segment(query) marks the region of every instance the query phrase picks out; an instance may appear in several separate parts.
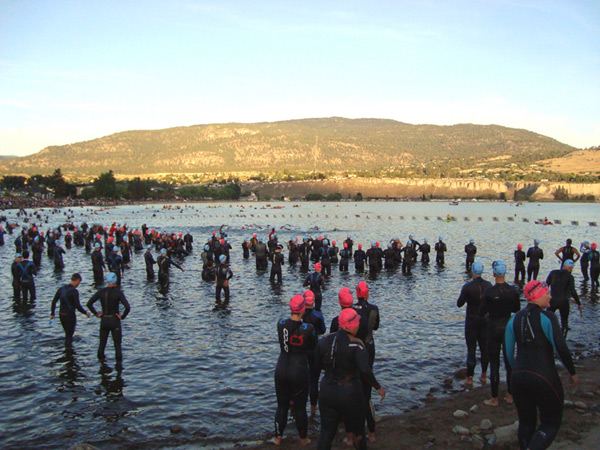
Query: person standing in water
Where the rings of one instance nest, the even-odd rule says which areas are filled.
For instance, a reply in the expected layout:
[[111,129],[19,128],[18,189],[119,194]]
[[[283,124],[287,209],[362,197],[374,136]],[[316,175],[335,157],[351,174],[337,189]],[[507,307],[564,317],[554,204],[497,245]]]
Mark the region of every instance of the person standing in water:
[[597,249],[597,243],[591,243],[591,250],[588,257],[590,262],[590,268],[591,288],[593,292],[597,291],[599,286],[600,266],[600,254]]
[[65,349],[71,349],[74,334],[76,326],[76,310],[90,318],[90,314],[81,306],[79,298],[79,293],[77,289],[81,282],[82,278],[79,273],[73,273],[70,283],[65,285],[58,289],[51,303],[51,313],[50,320],[55,320],[55,311],[56,305],[60,300],[59,309],[60,322],[65,333]]
[[522,249],[522,244],[519,243],[514,253],[515,267],[515,272],[514,283],[523,283],[525,278],[525,265],[524,265],[526,257],[525,253]]
[[466,260],[465,265],[466,263],[466,269],[468,272],[471,268],[471,266],[474,262],[476,253],[477,253],[477,248],[474,244],[474,239],[470,238],[469,243],[465,246]]
[[216,292],[216,302],[220,304],[221,298],[221,291],[223,291],[225,295],[225,302],[228,302],[230,297],[229,281],[233,276],[233,274],[226,262],[228,258],[223,254],[219,256],[219,263],[215,270],[216,280],[215,278]]
[[573,260],[569,259],[563,262],[563,268],[551,271],[546,280],[546,284],[551,287],[551,292],[552,296],[549,310],[553,312],[559,310],[563,335],[565,339],[569,330],[568,321],[570,311],[569,298],[572,297],[578,306],[580,313],[583,308],[576,290],[572,273],[575,263]]
[[467,304],[464,330],[467,347],[467,377],[465,381],[465,385],[472,385],[474,373],[477,361],[476,354],[478,344],[481,356],[481,373],[480,380],[484,385],[487,381],[487,370],[489,361],[487,343],[487,329],[485,319],[479,315],[483,292],[492,287],[492,284],[482,278],[483,269],[483,264],[477,260],[471,267],[472,280],[463,286],[457,302],[457,308]]
[[527,281],[536,280],[539,272],[540,266],[540,260],[542,260],[544,256],[543,251],[540,247],[539,249],[540,240],[536,238],[534,241],[534,246],[529,248],[527,252],[526,256],[529,260],[527,271]]
[[[540,281],[534,280],[525,285],[524,294],[528,302],[526,307],[511,318],[506,326],[505,341],[508,362],[512,369],[511,383],[519,419],[518,440],[521,449],[540,449],[549,447],[558,432],[562,419],[564,396],[562,384],[553,358],[556,351],[570,375],[572,384],[577,385],[579,381],[570,352],[563,338],[556,316],[546,310],[550,305],[550,294],[548,286]],[[541,424],[537,427],[537,416],[539,410]],[[518,353],[515,359],[515,345]]]
[[277,410],[275,416],[275,437],[272,442],[276,445],[281,445],[283,432],[287,424],[288,413],[291,404],[293,409],[301,447],[311,442],[307,439],[308,419],[306,408],[309,393],[310,377],[307,353],[316,347],[317,341],[317,336],[312,324],[302,322],[302,317],[305,311],[306,301],[302,295],[294,295],[289,303],[291,314],[289,319],[280,319],[277,325],[280,349],[280,353],[275,371],[275,385],[277,400]]
[[566,240],[566,245],[558,249],[555,254],[561,262],[561,270],[567,260],[571,260],[576,263],[581,256],[580,252],[576,248],[572,247],[572,242],[571,238]]
[[438,242],[435,244],[436,258],[436,264],[439,266],[443,266],[445,261],[445,252],[447,252],[447,247],[445,243],[443,241],[443,237],[439,236]]

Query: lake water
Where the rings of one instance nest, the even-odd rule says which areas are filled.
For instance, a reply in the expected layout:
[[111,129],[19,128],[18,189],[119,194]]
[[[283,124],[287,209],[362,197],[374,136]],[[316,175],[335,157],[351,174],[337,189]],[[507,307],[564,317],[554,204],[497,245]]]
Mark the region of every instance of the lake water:
[[[344,286],[352,287],[365,278],[370,285],[370,300],[381,309],[381,328],[376,334],[375,374],[389,393],[384,403],[376,403],[377,415],[394,415],[420,404],[431,387],[439,387],[467,359],[463,333],[464,310],[455,306],[460,287],[470,278],[464,271],[464,246],[472,237],[478,247],[477,259],[485,264],[485,279],[491,279],[491,261],[501,258],[507,260],[509,281],[513,273],[512,253],[520,241],[526,250],[537,236],[545,253],[539,278],[559,266],[553,254],[569,236],[578,247],[581,240],[599,241],[598,229],[587,224],[600,218],[599,204],[526,204],[518,208],[508,203],[461,203],[458,207],[443,203],[360,202],[354,203],[271,203],[268,209],[264,203],[208,203],[181,205],[182,210],[163,210],[161,205],[124,206],[104,211],[86,208],[74,209],[74,222],[126,223],[133,228],[144,224],[162,230],[193,233],[196,251],[183,262],[186,273],[173,269],[168,300],[156,298],[157,284],[146,281],[142,252],[135,255],[121,286],[133,308],[123,324],[124,371],[104,370],[96,359],[99,320],[79,315],[73,357],[64,353],[61,323],[49,327],[50,303],[56,290],[77,270],[84,278],[79,290],[84,305],[94,292],[90,258],[77,246],[66,252],[64,273],[56,275],[45,257],[37,281],[38,301],[25,306],[12,302],[9,268],[14,255],[13,236],[6,235],[7,244],[0,248],[3,311],[0,330],[0,448],[65,448],[74,443],[86,441],[105,448],[222,446],[239,439],[258,439],[272,433],[276,403],[273,378],[278,352],[276,320],[289,315],[288,300],[301,291],[305,275],[296,267],[284,266],[282,287],[271,287],[268,273],[257,272],[253,260],[243,260],[240,243],[254,232],[266,237],[267,227],[274,226],[281,241],[303,236],[308,229],[317,225],[320,230],[311,235],[327,234],[340,245],[348,233],[366,249],[371,241],[381,241],[383,245],[396,236],[404,242],[411,232],[419,242],[426,236],[432,245],[442,234],[449,250],[444,268],[416,264],[411,275],[383,272],[373,279],[352,270],[342,274],[334,267],[323,296],[323,311],[327,325],[338,314],[337,291]],[[200,244],[225,223],[232,247],[231,301],[225,308],[214,305],[214,285],[201,282]],[[598,351],[600,311],[598,300],[583,287],[579,266],[573,273],[585,308],[582,316],[572,307],[569,338],[570,349],[583,353]],[[66,221],[65,212],[45,210],[51,227]],[[545,217],[563,222],[554,226],[534,225],[533,220]],[[114,364],[114,352],[110,339],[106,353],[109,366]],[[436,219],[450,214],[458,219],[448,224]],[[171,425],[183,426],[182,433],[170,435]],[[297,433],[290,422],[285,435]],[[15,218],[16,211],[8,211],[9,220]]]

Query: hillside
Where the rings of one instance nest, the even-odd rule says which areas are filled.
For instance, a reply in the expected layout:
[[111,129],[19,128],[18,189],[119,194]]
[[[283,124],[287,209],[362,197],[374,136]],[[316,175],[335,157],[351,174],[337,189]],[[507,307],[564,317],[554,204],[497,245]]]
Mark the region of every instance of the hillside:
[[150,175],[160,173],[274,172],[279,170],[312,171],[328,171],[394,169],[410,167],[427,167],[426,174],[430,176],[447,176],[450,169],[459,169],[519,166],[526,167],[535,161],[561,157],[573,152],[574,148],[547,137],[526,130],[490,125],[486,126],[465,124],[451,126],[413,125],[382,119],[366,119],[322,118],[251,124],[216,124],[143,131],[127,131],[89,141],[66,145],[48,147],[36,154],[0,162],[0,174],[48,174],[60,167],[66,176],[97,175],[110,169],[121,175]]
[[564,173],[575,173],[582,174],[586,173],[595,174],[600,174],[600,147],[576,151],[562,157],[541,161],[538,164],[542,167],[553,172]]

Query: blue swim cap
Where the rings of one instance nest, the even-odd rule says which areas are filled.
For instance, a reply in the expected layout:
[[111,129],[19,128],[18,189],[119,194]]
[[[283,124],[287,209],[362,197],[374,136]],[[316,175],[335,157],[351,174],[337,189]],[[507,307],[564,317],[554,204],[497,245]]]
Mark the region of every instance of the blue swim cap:
[[535,240],[534,238],[534,243],[539,245],[540,243],[540,241],[537,237]]
[[478,261],[472,264],[471,269],[472,274],[479,276],[481,276],[483,272],[484,268],[482,263]]
[[423,241],[425,243],[427,243],[427,238],[424,238]]
[[100,246],[101,248],[100,243],[95,243],[94,246],[94,248],[100,248]]
[[443,240],[443,236],[439,236],[438,240],[441,241]]
[[505,262],[501,260],[496,260],[498,261],[494,261],[492,265],[493,271],[494,274],[501,277],[505,275],[507,270]]
[[208,251],[210,248],[211,247],[207,244],[205,245],[204,246],[204,250]]
[[16,253],[15,255],[15,259],[20,258],[23,256],[19,253]]
[[225,262],[227,258],[226,259],[226,255],[223,254],[219,256],[219,261],[223,263],[224,262]]
[[56,240],[55,243],[56,246],[60,246],[61,245],[61,241],[60,240]]
[[160,250],[161,255],[165,255],[167,254],[167,250],[164,248]]
[[273,233],[272,237],[273,239],[277,238],[277,237],[276,233]]
[[152,245],[150,244],[149,244],[145,247],[148,249],[152,249]]
[[414,237],[413,233],[412,235],[411,233],[409,236],[409,239],[413,239]]
[[39,242],[39,237],[36,236],[34,239],[34,242]]
[[113,245],[112,251],[116,253],[117,252],[119,251],[119,248],[116,244],[114,247]]
[[469,243],[474,243],[474,239],[472,237],[469,241]]
[[371,242],[371,246],[374,247],[376,246],[376,242],[372,241],[374,242]]
[[308,240],[307,236],[306,238],[305,236],[303,239],[303,242],[307,242]]
[[324,239],[323,241],[323,245],[329,245],[329,243],[328,239]]
[[387,246],[388,248],[392,248],[392,243],[388,243]]
[[589,241],[585,240],[587,241],[584,241],[584,245],[587,247],[591,246],[590,245]]
[[111,272],[109,272],[106,276],[106,280],[107,284],[113,284],[117,282],[117,276],[115,273]]
[[324,238],[327,238],[328,236],[328,234],[324,234]]
[[262,237],[259,237],[258,240],[258,242],[261,242],[261,244],[263,240]]
[[566,267],[574,267],[574,261],[572,259],[568,259],[564,261],[563,266]]
[[351,238],[351,235],[349,234],[348,233],[347,238]]

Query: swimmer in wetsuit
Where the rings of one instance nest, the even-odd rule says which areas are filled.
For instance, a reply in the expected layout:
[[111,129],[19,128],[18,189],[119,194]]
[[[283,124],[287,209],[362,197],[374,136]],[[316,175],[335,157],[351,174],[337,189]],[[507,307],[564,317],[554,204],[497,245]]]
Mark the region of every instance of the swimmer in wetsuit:
[[355,270],[360,273],[364,272],[366,258],[366,254],[364,250],[362,250],[362,244],[358,243],[358,249],[354,252],[353,257],[355,265]]
[[93,269],[94,284],[98,285],[102,284],[104,280],[104,272],[106,271],[106,267],[103,255],[101,251],[101,244],[97,242],[94,245],[94,250],[91,255],[91,258]]
[[510,404],[513,402],[510,382],[511,370],[506,357],[506,349],[504,345],[504,335],[507,323],[511,317],[511,313],[519,311],[520,307],[519,292],[505,281],[506,267],[504,261],[498,260],[493,263],[492,267],[495,280],[495,285],[487,289],[483,293],[480,308],[480,317],[487,317],[487,332],[488,352],[490,367],[490,376],[492,397],[484,401],[485,406],[498,406],[499,402],[498,398],[500,375],[500,353],[503,349],[504,362],[506,371],[507,391],[505,398],[506,403]]
[[592,292],[596,292],[599,286],[600,266],[600,254],[597,249],[597,244],[593,242],[590,246],[591,250],[588,256],[590,264],[590,270],[591,288]]
[[225,302],[228,302],[230,297],[229,281],[233,276],[233,274],[226,262],[227,260],[227,256],[223,254],[219,256],[219,263],[215,269],[215,274],[216,278],[215,282],[216,286],[216,302],[220,304],[221,298],[221,291],[223,291],[225,295]]
[[300,445],[304,446],[311,442],[307,438],[308,420],[306,409],[306,405],[309,393],[310,377],[307,353],[315,348],[317,341],[317,334],[311,324],[302,322],[302,316],[305,312],[306,300],[302,295],[295,295],[290,301],[291,316],[287,319],[280,319],[277,326],[280,348],[280,353],[275,371],[275,385],[277,400],[277,410],[275,416],[275,437],[272,442],[276,445],[281,445],[283,432],[287,424],[288,412],[291,404],[294,411],[294,416],[300,439]]
[[567,260],[571,260],[576,263],[581,256],[580,252],[576,248],[572,247],[572,242],[571,238],[566,240],[566,245],[560,248],[555,252],[555,256],[557,256],[561,262],[561,269],[563,268],[564,264]]
[[[377,306],[368,302],[369,294],[369,289],[366,281],[360,281],[356,287],[357,303],[352,307],[357,311],[360,316],[360,320],[359,329],[355,336],[364,343],[368,356],[370,368],[373,369],[375,357],[374,331],[378,329],[380,320],[379,311]],[[375,442],[375,415],[371,401],[372,386],[367,383],[363,383],[365,402],[366,420],[369,433],[368,437],[370,442]]]
[[423,240],[423,244],[421,244],[418,250],[421,254],[421,262],[424,264],[429,264],[430,260],[430,256],[429,255],[431,251],[431,248],[426,237]]
[[584,278],[584,282],[587,282],[589,279],[589,255],[591,251],[590,245],[589,241],[583,241],[580,246],[580,255],[581,253],[580,262],[581,272]]
[[348,271],[349,263],[349,261],[352,256],[352,252],[348,248],[348,243],[344,241],[343,245],[343,249],[340,251],[339,256],[340,256],[339,267],[340,272],[343,272]]
[[525,278],[525,266],[524,264],[526,257],[525,253],[522,250],[522,244],[519,243],[514,253],[515,266],[515,270],[514,283],[523,283]]
[[174,262],[171,258],[167,256],[167,250],[164,248],[160,250],[160,255],[157,259],[158,271],[158,278],[160,285],[160,290],[162,293],[166,293],[168,286],[170,282],[169,270],[171,265],[175,266],[183,272],[186,272],[180,265]]
[[59,309],[60,322],[65,333],[65,349],[72,349],[72,341],[76,326],[76,310],[84,314],[89,318],[91,313],[85,311],[81,305],[77,288],[81,282],[82,278],[78,272],[72,275],[70,283],[58,289],[51,303],[51,320],[55,319],[55,311],[56,305],[60,300]]
[[[314,294],[311,290],[306,290],[303,295],[306,301],[306,309],[302,318],[302,322],[311,324],[315,330],[317,337],[326,333],[326,327],[323,315],[320,311],[316,311],[313,309],[314,305]],[[316,414],[316,410],[318,399],[319,375],[316,371],[314,361],[314,349],[307,353],[310,375],[310,403],[311,419]]]
[[304,287],[308,287],[314,293],[315,299],[315,311],[321,311],[322,299],[322,290],[325,289],[325,283],[324,278],[321,274],[322,267],[320,263],[316,263],[314,266],[315,271],[307,276],[303,284]]
[[475,262],[471,268],[472,280],[463,286],[457,302],[457,307],[461,307],[466,304],[465,333],[465,338],[467,346],[467,377],[465,381],[465,385],[472,385],[474,373],[477,361],[476,354],[478,344],[481,356],[481,373],[480,380],[483,385],[487,382],[487,370],[489,361],[487,343],[487,329],[485,319],[479,315],[483,292],[487,289],[492,287],[491,283],[481,278],[483,271],[483,264],[479,262]]
[[[511,383],[519,419],[518,440],[521,449],[544,449],[550,446],[561,426],[564,396],[562,384],[555,365],[554,355],[556,351],[570,375],[572,384],[577,385],[579,380],[568,348],[564,340],[555,315],[544,310],[550,306],[550,294],[548,286],[534,279],[525,286],[524,293],[528,301],[527,306],[510,319],[506,327],[505,344],[509,364],[512,368]],[[538,410],[540,415],[540,424],[537,428]],[[517,357],[514,356],[515,344],[517,348]]]
[[436,264],[439,266],[443,266],[445,261],[445,252],[447,252],[447,247],[445,243],[443,241],[443,237],[439,235],[438,241],[435,245],[436,257]]
[[[105,356],[104,352],[109,334],[112,335],[115,351],[115,357],[117,364],[121,363],[123,358],[121,345],[122,341],[122,331],[121,322],[129,314],[130,306],[123,292],[117,286],[117,275],[109,271],[106,278],[108,286],[97,291],[90,299],[87,304],[88,309],[97,317],[101,319],[100,330],[100,341],[97,356],[100,361],[105,361]],[[95,301],[100,301],[102,310],[100,314],[94,307]],[[124,308],[123,313],[120,313],[120,303]]]
[[157,263],[152,254],[152,246],[153,245],[149,244],[146,246],[147,250],[144,256],[144,260],[146,268],[147,280],[150,281],[154,280],[155,274],[153,266],[153,265]]
[[282,252],[283,246],[280,244],[278,244],[275,249],[275,250],[271,255],[271,263],[270,282],[275,284],[275,278],[277,278],[276,284],[282,284],[282,265],[284,265],[284,256]]
[[466,267],[466,270],[470,270],[471,266],[475,260],[475,256],[477,252],[477,248],[474,244],[474,239],[470,239],[468,244],[465,247],[466,259],[465,263]]
[[321,428],[317,449],[322,450],[331,449],[332,442],[337,432],[338,425],[342,421],[353,435],[355,448],[363,450],[367,448],[367,441],[365,435],[365,403],[363,387],[363,383],[367,383],[377,390],[383,401],[386,392],[377,381],[369,364],[367,352],[361,340],[355,337],[358,331],[360,322],[360,316],[353,308],[347,308],[340,314],[339,319],[340,330],[335,333],[328,334],[319,341],[315,355],[315,361],[318,372],[322,369],[325,373],[321,381],[320,390],[319,406],[321,419]]
[[529,260],[527,271],[527,281],[536,280],[539,272],[540,266],[540,260],[542,260],[544,256],[543,251],[540,247],[539,249],[540,240],[536,238],[534,241],[534,246],[529,248],[526,255]]
[[552,296],[549,310],[553,312],[559,310],[563,335],[565,339],[569,330],[568,323],[568,319],[570,311],[569,297],[572,297],[578,306],[580,313],[583,308],[574,285],[574,279],[571,273],[575,264],[573,260],[569,259],[563,262],[563,268],[551,271],[547,278],[546,283],[551,289]]

